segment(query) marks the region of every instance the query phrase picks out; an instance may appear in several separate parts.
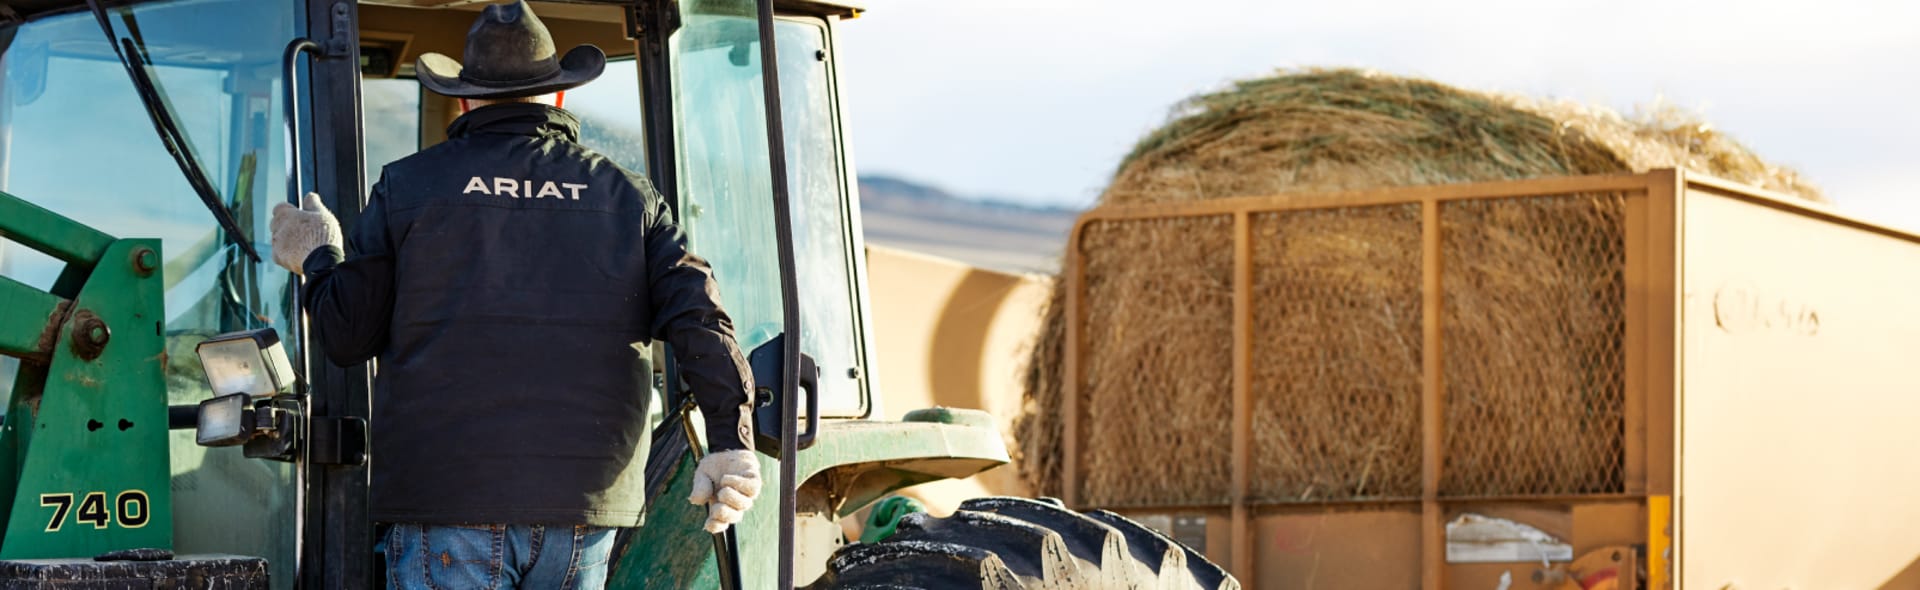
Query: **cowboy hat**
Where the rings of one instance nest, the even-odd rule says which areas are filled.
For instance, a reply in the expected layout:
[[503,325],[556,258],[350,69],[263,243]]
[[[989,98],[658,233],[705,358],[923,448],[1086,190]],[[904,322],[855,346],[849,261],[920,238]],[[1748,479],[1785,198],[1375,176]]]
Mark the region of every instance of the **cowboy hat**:
[[598,77],[606,66],[606,55],[598,48],[589,44],[576,47],[559,57],[548,30],[523,0],[487,6],[469,30],[464,55],[466,65],[443,54],[430,52],[421,55],[416,62],[416,77],[424,87],[439,94],[461,98],[504,99],[541,95],[580,86]]

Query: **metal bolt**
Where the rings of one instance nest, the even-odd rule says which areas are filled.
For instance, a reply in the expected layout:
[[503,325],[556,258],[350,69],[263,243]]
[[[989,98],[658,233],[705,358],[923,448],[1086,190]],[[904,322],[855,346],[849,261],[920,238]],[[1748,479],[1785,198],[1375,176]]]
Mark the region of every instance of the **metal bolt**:
[[848,369],[847,374],[850,379],[859,379],[862,373],[859,367],[855,366]]
[[83,360],[92,360],[99,357],[111,337],[111,330],[104,320],[90,310],[84,309],[75,312],[72,321],[73,326],[71,333],[73,353]]
[[150,248],[142,248],[133,251],[132,260],[133,267],[142,276],[149,276],[151,273],[159,268],[160,264],[157,253]]

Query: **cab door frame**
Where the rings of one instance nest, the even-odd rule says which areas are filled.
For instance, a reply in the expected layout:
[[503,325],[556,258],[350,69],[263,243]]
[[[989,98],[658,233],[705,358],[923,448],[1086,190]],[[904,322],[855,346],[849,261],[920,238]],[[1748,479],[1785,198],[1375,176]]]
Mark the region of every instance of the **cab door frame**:
[[[306,61],[302,100],[306,133],[296,151],[289,154],[290,164],[311,169],[312,190],[320,194],[345,228],[356,225],[367,200],[364,188],[358,21],[359,8],[355,0],[305,0],[305,37],[318,41],[333,55]],[[303,498],[295,585],[300,588],[356,589],[380,587],[378,567],[372,551],[374,536],[368,494],[370,461],[357,465],[329,465],[306,461],[299,464],[298,484]],[[300,351],[311,359],[309,416],[356,417],[371,421],[371,363],[343,369],[306,350]],[[298,154],[311,154],[309,162]]]

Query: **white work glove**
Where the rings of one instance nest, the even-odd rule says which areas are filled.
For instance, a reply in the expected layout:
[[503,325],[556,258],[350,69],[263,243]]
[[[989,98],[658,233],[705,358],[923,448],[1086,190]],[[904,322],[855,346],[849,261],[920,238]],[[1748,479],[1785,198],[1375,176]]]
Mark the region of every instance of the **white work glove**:
[[309,193],[304,196],[302,206],[297,208],[283,201],[274,207],[270,224],[272,255],[277,264],[297,274],[303,274],[302,266],[306,258],[314,251],[324,246],[342,247],[343,237],[337,220],[322,203],[318,194]]
[[718,534],[741,520],[744,512],[749,509],[761,488],[758,463],[751,450],[734,450],[710,454],[703,458],[696,467],[689,500],[693,505],[707,505],[710,514],[703,528],[710,533]]

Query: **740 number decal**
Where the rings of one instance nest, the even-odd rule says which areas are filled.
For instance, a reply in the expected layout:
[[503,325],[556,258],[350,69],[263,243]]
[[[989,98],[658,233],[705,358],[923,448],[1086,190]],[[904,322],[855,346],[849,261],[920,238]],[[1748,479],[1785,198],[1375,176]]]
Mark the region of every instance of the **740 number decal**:
[[53,493],[40,495],[40,506],[53,508],[53,512],[44,532],[57,532],[64,526],[70,514],[77,524],[91,525],[94,529],[105,529],[116,522],[123,528],[140,528],[146,525],[150,517],[150,504],[147,494],[140,490],[128,490],[116,495],[111,511],[107,504],[107,493],[99,491],[82,493],[76,509],[75,493]]

